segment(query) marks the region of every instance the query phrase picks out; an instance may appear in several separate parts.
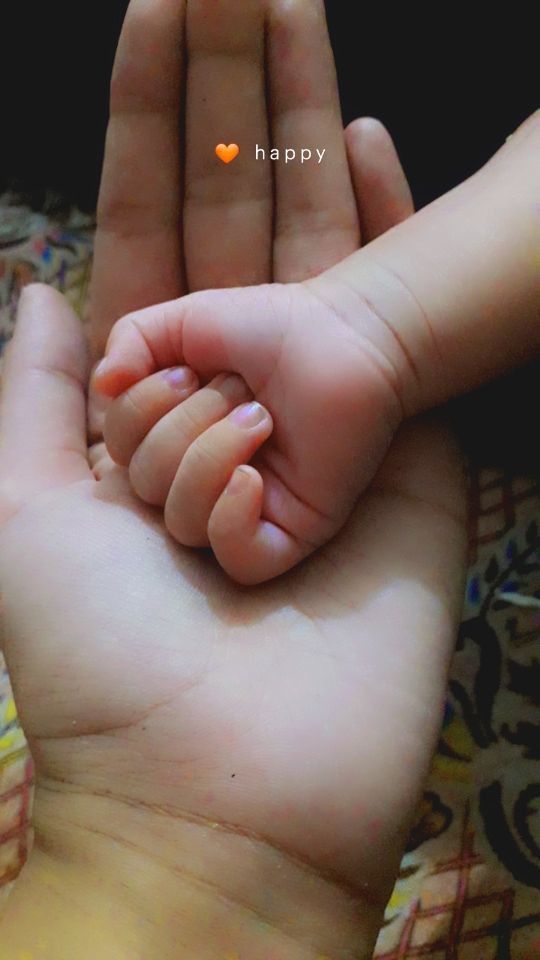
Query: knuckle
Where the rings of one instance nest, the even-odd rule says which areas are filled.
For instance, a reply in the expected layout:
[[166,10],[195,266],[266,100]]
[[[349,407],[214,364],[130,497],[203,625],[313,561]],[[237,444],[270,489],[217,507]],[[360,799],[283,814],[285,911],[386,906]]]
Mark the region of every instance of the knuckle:
[[192,406],[186,403],[176,408],[176,414],[174,417],[174,430],[177,440],[180,439],[186,444],[193,443],[200,433],[201,429],[201,425],[200,420]]
[[107,345],[108,349],[113,341],[113,338],[115,342],[121,341],[128,333],[128,336],[134,327],[134,322],[135,312],[130,312],[117,319],[112,328]]
[[136,385],[119,398],[115,414],[118,427],[120,429],[133,420],[137,421],[146,420],[149,412],[149,404],[145,389],[140,387],[140,385]]
[[151,227],[153,210],[144,200],[138,200],[124,195],[119,191],[106,193],[102,191],[98,202],[97,215],[98,226],[101,231],[112,233],[119,240],[137,236],[142,228],[147,233]]
[[203,434],[190,447],[185,457],[185,469],[199,473],[203,471],[212,471],[221,470],[223,466],[222,460],[219,455],[214,442]]

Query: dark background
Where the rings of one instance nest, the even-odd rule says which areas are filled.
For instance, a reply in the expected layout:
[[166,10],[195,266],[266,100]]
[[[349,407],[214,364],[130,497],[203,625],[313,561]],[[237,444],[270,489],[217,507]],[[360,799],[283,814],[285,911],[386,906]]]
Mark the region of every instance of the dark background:
[[[345,123],[362,114],[380,117],[394,136],[418,206],[422,206],[461,181],[487,160],[524,118],[540,105],[540,63],[533,3],[501,4],[494,13],[494,4],[469,4],[463,10],[454,4],[420,5],[361,4],[356,0],[327,0],[327,12],[338,68]],[[35,0],[14,0],[3,4],[0,19],[0,190],[16,186],[36,207],[43,204],[50,190],[89,210],[95,205],[107,117],[108,86],[115,48],[128,0],[100,0],[39,3]],[[540,445],[528,426],[538,409],[539,367],[533,366],[454,404],[460,434],[470,455],[486,462],[501,462],[516,470],[540,470]]]
[[[345,122],[364,114],[382,118],[397,142],[418,205],[423,205],[472,173],[503,143],[506,136],[540,104],[540,66],[532,4],[501,5],[498,15],[492,5],[468,4],[466,13],[438,3],[435,14],[408,3],[405,13],[396,12],[397,4],[361,3],[356,0],[327,0],[327,12],[338,66]],[[127,0],[94,0],[90,3],[26,0],[2,4],[0,70],[1,109],[0,188],[10,180],[38,191],[48,186],[89,209],[95,204],[106,122],[109,76]]]

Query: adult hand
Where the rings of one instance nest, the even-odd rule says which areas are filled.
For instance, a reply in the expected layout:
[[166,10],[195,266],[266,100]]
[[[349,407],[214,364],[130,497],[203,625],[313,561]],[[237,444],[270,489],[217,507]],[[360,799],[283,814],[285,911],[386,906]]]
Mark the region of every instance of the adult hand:
[[[323,0],[188,0],[131,0],[120,40],[111,85],[111,109],[97,219],[94,265],[88,312],[93,359],[101,357],[111,325],[124,313],[201,289],[276,281],[304,280],[326,269],[412,213],[412,198],[391,139],[380,122],[360,118],[343,133],[334,62],[327,32]],[[324,162],[283,163],[283,146],[326,150]],[[215,146],[223,140],[238,142],[242,151],[233,164],[225,166],[215,156]],[[91,404],[91,433],[99,438],[102,404],[94,399]],[[269,145],[281,146],[281,161],[269,161]],[[255,160],[255,145],[265,150],[266,160]]]
[[[20,712],[36,760],[35,849],[0,922],[0,941],[5,958],[34,950],[57,960],[162,957],[304,960],[370,957],[417,797],[438,735],[448,661],[460,607],[464,543],[462,472],[455,448],[443,429],[428,422],[407,427],[346,531],[295,574],[260,589],[244,591],[223,578],[209,557],[181,551],[166,538],[158,514],[132,497],[124,472],[104,469],[95,450],[89,468],[85,436],[87,362],[78,322],[56,292],[35,286],[24,293],[17,332],[6,361],[0,440],[0,574],[3,596],[3,642]],[[177,55],[182,16],[176,0],[151,4],[136,0],[128,16],[113,91],[114,104],[97,242],[92,335],[95,356],[113,319],[127,310],[219,281],[205,272],[196,243],[190,248],[177,175],[177,84],[159,78],[181,76]],[[367,123],[350,129],[347,140],[367,239],[411,211],[401,176],[394,180],[395,155],[380,128]],[[349,187],[325,207],[338,222],[322,257],[320,235],[313,230],[314,186],[308,228],[301,205],[272,248],[276,279],[296,279],[343,257],[358,238]],[[248,272],[240,255],[216,242],[211,262],[226,283],[253,282],[255,268],[268,280],[270,250],[262,228]],[[191,238],[205,234],[204,217],[235,216],[218,202],[209,174],[207,195],[193,192]],[[291,51],[315,5],[282,3],[271,8],[296,27],[274,33]],[[315,56],[304,73],[288,72],[321,96]],[[255,203],[250,192],[242,217],[264,225],[265,202]],[[194,89],[197,60],[203,78],[210,64],[191,54],[187,89]],[[311,105],[304,118],[323,117],[325,144],[330,142],[329,112]],[[277,194],[276,225],[286,218],[287,180]],[[305,183],[280,170],[290,180],[289,201]],[[224,68],[232,62],[226,48],[211,55]],[[216,122],[208,143],[229,138]],[[306,33],[306,55],[316,48],[316,34]],[[241,15],[252,15],[259,5],[244,4]],[[293,107],[288,120],[297,124],[302,111]],[[215,39],[228,37],[224,18]],[[158,183],[155,156],[164,158]],[[316,138],[301,131],[296,142]]]
[[0,445],[0,577],[3,604],[2,641],[21,716],[36,761],[35,848],[0,923],[1,960],[28,954],[59,960],[184,957],[188,960],[248,957],[256,960],[370,957],[414,809],[437,738],[443,707],[446,671],[459,615],[465,540],[462,476],[454,446],[441,427],[427,422],[406,427],[345,532],[292,574],[261,588],[242,590],[222,576],[210,557],[179,549],[165,534],[159,515],[131,494],[125,472],[116,468],[97,482],[87,461],[85,422],[86,359],[80,325],[65,302],[52,288],[27,288],[4,372]]

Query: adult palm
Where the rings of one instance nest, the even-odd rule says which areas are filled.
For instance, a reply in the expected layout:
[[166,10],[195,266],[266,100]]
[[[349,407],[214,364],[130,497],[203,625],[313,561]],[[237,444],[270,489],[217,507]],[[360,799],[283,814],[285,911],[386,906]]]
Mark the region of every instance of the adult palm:
[[[435,741],[442,711],[445,676],[458,614],[464,549],[463,496],[458,457],[446,433],[426,422],[405,428],[347,529],[302,568],[266,587],[244,590],[227,581],[208,556],[180,550],[165,534],[159,514],[132,496],[124,471],[112,470],[97,482],[86,459],[83,343],[77,322],[55,291],[37,287],[27,290],[5,373],[2,442],[2,506],[5,517],[0,536],[0,573],[3,595],[3,642],[21,714],[37,765],[36,808],[37,850],[26,877],[29,885],[43,855],[62,860],[69,834],[81,832],[113,859],[119,848],[138,855],[139,887],[155,858],[174,875],[185,867],[187,827],[209,848],[195,870],[235,902],[246,859],[279,854],[345,901],[331,904],[335,926],[323,934],[304,931],[305,916],[291,921],[294,935],[330,957],[349,957],[344,945],[373,942]],[[221,864],[223,841],[231,844],[228,870]],[[265,866],[265,897],[271,896],[270,868]],[[14,894],[24,904],[25,882]],[[38,899],[50,911],[46,889]]]

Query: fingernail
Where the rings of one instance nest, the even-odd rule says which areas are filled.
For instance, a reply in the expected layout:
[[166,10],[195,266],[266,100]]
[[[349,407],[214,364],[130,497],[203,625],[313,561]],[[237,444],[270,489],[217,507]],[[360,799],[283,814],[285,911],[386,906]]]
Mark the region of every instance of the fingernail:
[[191,368],[183,366],[185,367],[172,368],[164,371],[163,376],[169,385],[175,390],[184,391],[194,385],[196,378],[194,373]]
[[238,407],[229,415],[229,419],[237,425],[246,428],[251,428],[257,426],[267,418],[267,412],[258,402],[254,401],[250,403],[244,404]]
[[230,495],[236,495],[241,492],[250,472],[241,467],[236,468],[226,488],[226,493]]
[[104,358],[98,363],[94,369],[92,376],[93,378],[97,378],[101,376],[107,372],[109,365],[108,358]]
[[249,395],[249,391],[244,381],[239,375],[233,374],[222,374],[214,382],[214,387],[218,389],[220,393],[228,399],[238,401],[244,399]]

